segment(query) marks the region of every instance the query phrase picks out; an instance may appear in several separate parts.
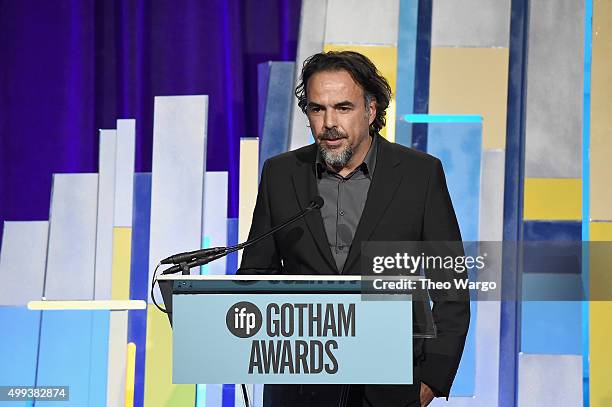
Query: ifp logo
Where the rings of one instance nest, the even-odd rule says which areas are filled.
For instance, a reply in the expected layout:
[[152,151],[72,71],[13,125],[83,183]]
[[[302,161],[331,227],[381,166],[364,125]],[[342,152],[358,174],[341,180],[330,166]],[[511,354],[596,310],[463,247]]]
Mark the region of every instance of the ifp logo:
[[262,326],[262,315],[258,307],[252,303],[248,302],[240,302],[231,306],[226,315],[226,323],[230,332],[236,336],[242,338],[247,338],[256,334]]

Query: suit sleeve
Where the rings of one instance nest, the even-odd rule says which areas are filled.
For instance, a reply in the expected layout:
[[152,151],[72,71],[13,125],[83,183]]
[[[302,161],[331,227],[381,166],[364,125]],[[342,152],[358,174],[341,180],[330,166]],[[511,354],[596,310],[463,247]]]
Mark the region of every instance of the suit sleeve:
[[[236,274],[276,274],[282,272],[282,267],[274,236],[270,236],[244,249],[241,264]],[[265,161],[263,168],[257,198],[248,239],[254,238],[268,231],[272,228],[271,212],[269,194],[269,161]]]
[[[436,396],[448,396],[460,362],[469,325],[470,311],[469,292],[465,289],[455,290],[452,283],[453,292],[438,292],[430,293],[433,304],[433,316],[437,331],[437,336],[424,341],[424,359],[421,363],[421,380],[431,388]],[[422,233],[424,241],[435,242],[457,242],[457,245],[436,245],[441,250],[445,251],[444,255],[463,256],[463,249],[460,231],[447,187],[443,169],[440,160],[436,159],[431,172],[426,199]],[[435,276],[428,274],[427,277],[437,280],[441,278],[446,280],[456,278],[463,279],[467,278],[467,273],[457,273],[453,272],[444,272]],[[428,273],[438,273],[437,269]]]

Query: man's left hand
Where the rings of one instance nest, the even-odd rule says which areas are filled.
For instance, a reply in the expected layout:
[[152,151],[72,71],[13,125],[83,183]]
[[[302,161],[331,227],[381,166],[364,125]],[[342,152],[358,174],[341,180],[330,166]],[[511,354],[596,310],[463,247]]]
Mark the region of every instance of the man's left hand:
[[433,392],[429,386],[424,383],[421,382],[420,391],[420,401],[421,407],[425,407],[429,405],[434,398],[435,396]]

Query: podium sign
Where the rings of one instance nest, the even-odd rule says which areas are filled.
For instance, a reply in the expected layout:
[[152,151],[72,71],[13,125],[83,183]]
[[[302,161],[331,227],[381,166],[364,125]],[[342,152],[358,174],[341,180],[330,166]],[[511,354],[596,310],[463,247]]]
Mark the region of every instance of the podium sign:
[[316,293],[194,294],[173,296],[173,383],[177,383],[330,384],[352,383],[357,384],[411,384],[413,380],[412,317],[412,304],[409,296],[391,301],[366,301],[360,294],[335,292],[331,293]]

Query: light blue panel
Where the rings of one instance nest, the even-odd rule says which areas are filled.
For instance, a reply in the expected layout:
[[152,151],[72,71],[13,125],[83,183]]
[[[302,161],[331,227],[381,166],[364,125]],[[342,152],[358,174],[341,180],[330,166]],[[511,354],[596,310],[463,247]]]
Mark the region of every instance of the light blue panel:
[[[7,386],[31,386],[35,385],[40,318],[40,311],[30,311],[26,307],[8,306],[0,306],[0,324],[3,328],[3,332],[0,337],[0,384]],[[22,406],[32,406],[32,401],[12,404]]]
[[582,305],[580,301],[524,301],[522,305],[521,336],[521,351],[525,353],[542,354],[561,354],[582,355],[581,325],[582,321]]
[[[153,271],[160,260],[175,253],[195,250],[201,246],[202,238],[204,178],[206,158],[206,146],[208,97],[204,95],[172,96],[155,98],[154,115],[152,177],[150,231],[149,270],[148,282],[152,280]],[[160,297],[159,289],[156,285],[156,296]]]
[[223,386],[222,384],[210,384],[206,386],[206,407],[222,407]]
[[135,148],[135,120],[131,119],[117,120],[116,174],[114,222],[114,226],[123,227],[132,227],[133,182],[134,176]]
[[[430,123],[429,127],[428,140],[428,152],[441,160],[444,168],[448,187],[464,241],[477,241],[479,237],[479,212],[482,134],[482,125],[478,123]],[[451,390],[451,396],[473,396],[475,391],[476,361],[476,350],[475,337],[477,314],[476,302],[472,302],[470,326],[458,372]]]
[[96,238],[98,174],[54,174],[50,214],[48,253],[46,271],[44,295],[47,299],[68,300],[82,300],[93,299],[94,293],[94,278]]
[[261,63],[257,65],[257,70],[258,104],[257,103],[258,110],[258,123],[257,121],[258,128],[257,134],[260,139],[263,132],[265,114],[268,91],[270,72],[270,67],[269,63]]
[[[228,189],[228,172],[206,172],[205,176],[204,199],[203,230],[203,236],[208,239],[208,247],[228,246],[227,235]],[[207,274],[220,275],[225,274],[227,265],[227,258],[225,257],[211,263],[206,266]]]
[[107,404],[106,398],[107,390],[108,342],[110,327],[109,321],[110,315],[110,311],[97,311],[92,313],[91,343],[90,356],[90,366],[89,395],[90,405],[102,406]]
[[29,300],[39,300],[43,293],[43,288],[46,258],[48,230],[48,221],[30,221],[26,222],[4,222],[2,245],[0,252],[0,306],[6,305],[25,306]]
[[518,361],[518,407],[562,406],[566,407],[582,406],[582,357],[575,355],[544,355],[519,353]]
[[[267,327],[269,323],[266,311],[268,304],[296,303],[296,294],[259,294],[174,295],[173,300],[173,383],[223,383],[233,379],[243,383],[385,383],[408,384],[412,382],[412,364],[400,362],[412,360],[412,345],[404,339],[412,337],[412,305],[411,301],[362,301],[360,294],[298,294],[300,303],[355,304],[355,336],[334,336],[337,346],[333,353],[337,361],[337,373],[322,372],[318,374],[303,373],[285,374],[248,374],[248,366],[253,342],[257,340],[279,342],[283,339],[294,341],[298,339],[326,341],[333,338],[313,336],[297,336],[300,318],[293,319],[295,335],[290,337],[269,337]],[[237,302],[248,301],[260,310],[263,319],[261,328],[249,338],[240,338],[232,334],[227,327],[226,315]],[[204,340],[214,343],[215,347],[201,347]],[[305,318],[302,326],[309,326]],[[324,363],[329,363],[329,359],[325,356]],[[201,309],[209,310],[202,314]],[[379,346],[384,341],[385,347]]]
[[429,127],[427,152],[440,159],[444,168],[448,188],[458,220],[463,241],[477,241],[479,237],[478,219],[479,210],[481,162],[482,128],[481,123],[431,123]]
[[117,137],[116,130],[100,130],[99,158],[98,201],[96,240],[95,275],[95,287],[94,298],[98,300],[106,300],[111,299],[112,271],[112,261],[113,229],[115,208],[115,182]]
[[264,122],[262,132],[260,138],[259,173],[261,173],[264,161],[269,158],[287,151],[289,147],[289,135],[291,107],[293,102],[293,87],[295,63],[291,62],[268,62],[259,66],[260,70],[262,65],[267,65],[269,72],[267,95],[265,102]]
[[411,133],[412,125],[401,119],[404,115],[413,113],[415,73],[417,20],[418,14],[418,0],[400,0],[399,22],[397,48],[397,81],[396,104],[396,127],[395,136],[396,142],[410,148],[412,140]]
[[[312,55],[323,51],[324,47],[324,38],[326,30],[326,20],[328,0],[310,0],[301,2],[300,25],[296,56],[296,69],[295,76],[296,84],[299,77],[300,71],[305,59]],[[297,105],[296,101],[292,101],[291,126],[291,140],[290,149],[292,150],[306,145],[312,143],[312,138],[306,117]]]
[[109,323],[109,311],[44,311],[42,318],[37,378],[36,382],[38,386],[61,385],[70,387],[70,402],[45,402],[45,406],[101,406],[106,404],[106,366]]

